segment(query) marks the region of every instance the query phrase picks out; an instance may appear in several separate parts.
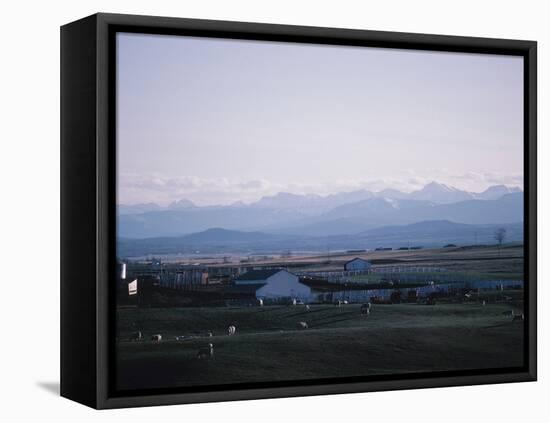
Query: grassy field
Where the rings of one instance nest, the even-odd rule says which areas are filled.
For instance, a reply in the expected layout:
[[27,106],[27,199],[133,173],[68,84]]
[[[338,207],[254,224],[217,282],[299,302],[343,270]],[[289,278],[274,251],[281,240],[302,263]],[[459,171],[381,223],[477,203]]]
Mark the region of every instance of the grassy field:
[[[283,380],[300,380],[320,378],[447,370],[506,367],[521,365],[523,360],[523,324],[503,315],[504,311],[513,309],[521,314],[522,302],[517,293],[512,303],[489,302],[485,307],[475,302],[468,304],[439,304],[432,306],[414,304],[374,305],[368,318],[361,316],[359,305],[347,305],[341,308],[329,305],[313,305],[308,312],[303,306],[149,309],[118,309],[117,384],[120,389],[175,387]],[[214,357],[210,359],[197,359],[197,350],[211,342],[214,346]],[[146,340],[139,342],[128,342],[130,333],[141,330]],[[163,341],[155,344],[148,339],[155,333],[163,334]],[[238,328],[235,336],[226,336],[227,328],[231,323]],[[304,330],[297,328],[300,321],[307,322],[309,328]],[[175,341],[175,336],[188,336],[187,340]],[[213,337],[204,336],[207,331],[212,331]]]
[[351,276],[347,278],[350,282],[370,284],[380,283],[384,279],[395,279],[405,283],[409,282],[411,283],[425,281],[433,281],[437,283],[446,283],[466,281],[501,280],[523,280],[523,273],[508,271],[504,270],[490,272],[468,271],[458,271],[448,270],[440,272],[406,272],[392,273],[389,268],[387,272],[371,273],[363,275]]

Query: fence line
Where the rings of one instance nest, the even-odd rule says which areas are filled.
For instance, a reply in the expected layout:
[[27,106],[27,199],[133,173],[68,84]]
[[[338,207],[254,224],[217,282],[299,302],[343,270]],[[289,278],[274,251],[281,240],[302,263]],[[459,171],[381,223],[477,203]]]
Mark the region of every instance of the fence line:
[[345,290],[326,292],[313,292],[311,296],[311,301],[341,301],[360,302],[369,301],[373,296],[385,300],[389,299],[394,292],[398,291],[406,297],[409,291],[414,291],[418,297],[425,297],[433,293],[446,293],[455,292],[464,289],[501,290],[508,288],[523,288],[524,282],[521,280],[510,280],[506,281],[498,280],[490,281],[457,282],[446,284],[432,284],[414,288],[401,288],[397,287],[393,288],[369,289],[359,290]]

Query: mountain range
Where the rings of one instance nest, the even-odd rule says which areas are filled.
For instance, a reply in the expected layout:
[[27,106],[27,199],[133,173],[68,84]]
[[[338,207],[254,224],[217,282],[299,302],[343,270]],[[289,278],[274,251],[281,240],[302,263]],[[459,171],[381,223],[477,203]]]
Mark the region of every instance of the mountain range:
[[311,194],[305,195],[282,193],[262,198],[258,201],[250,204],[237,203],[226,206],[197,206],[185,199],[163,207],[153,203],[133,205],[120,205],[118,209],[118,237],[129,238],[171,237],[185,235],[216,228],[252,232],[257,231],[274,235],[318,237],[355,234],[382,226],[403,225],[424,221],[446,220],[457,223],[470,224],[497,224],[523,222],[523,193],[519,188],[495,185],[480,193],[467,192],[436,182],[432,182],[419,190],[408,193],[392,190],[376,192],[361,190],[323,196]]
[[[316,214],[344,204],[356,202],[373,198],[385,198],[402,200],[406,199],[430,201],[439,204],[443,204],[475,199],[494,200],[506,194],[521,192],[521,188],[502,185],[494,185],[479,193],[465,191],[436,182],[431,182],[419,190],[407,193],[392,189],[387,189],[377,192],[366,190],[359,190],[334,194],[323,196],[315,194],[307,194],[303,195],[281,192],[272,196],[266,196],[255,202],[248,204],[238,201],[226,207],[243,207],[289,209],[300,210]],[[164,211],[188,209],[197,207],[193,202],[187,199],[182,199],[173,202],[166,206],[161,206],[153,202],[128,205],[118,205],[118,215],[137,214],[155,211]],[[222,206],[209,206],[213,207],[224,207]]]

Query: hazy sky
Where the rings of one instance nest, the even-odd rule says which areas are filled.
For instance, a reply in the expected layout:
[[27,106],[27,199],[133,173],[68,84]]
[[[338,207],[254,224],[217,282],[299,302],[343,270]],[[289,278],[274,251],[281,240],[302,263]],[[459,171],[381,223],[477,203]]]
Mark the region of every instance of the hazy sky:
[[410,191],[432,180],[477,192],[497,183],[521,186],[523,174],[523,61],[521,57],[265,42],[119,33],[117,43],[118,94],[117,119],[119,202],[128,204],[154,201],[162,204],[185,197],[199,204],[224,204],[239,200],[247,202],[279,191],[323,194],[365,188],[377,190],[389,187]]

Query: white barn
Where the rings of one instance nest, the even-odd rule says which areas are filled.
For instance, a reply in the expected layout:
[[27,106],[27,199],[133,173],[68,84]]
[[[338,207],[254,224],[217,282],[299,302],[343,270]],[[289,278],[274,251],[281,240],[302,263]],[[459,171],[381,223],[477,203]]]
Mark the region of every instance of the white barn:
[[311,295],[311,288],[306,285],[299,282],[299,277],[283,269],[268,269],[264,270],[251,270],[240,276],[235,280],[235,284],[242,287],[247,286],[251,286],[255,291],[256,298],[261,299],[270,299],[293,298],[307,302]]
[[364,259],[357,257],[349,261],[344,264],[344,270],[347,271],[358,271],[369,270],[371,266],[370,262]]

